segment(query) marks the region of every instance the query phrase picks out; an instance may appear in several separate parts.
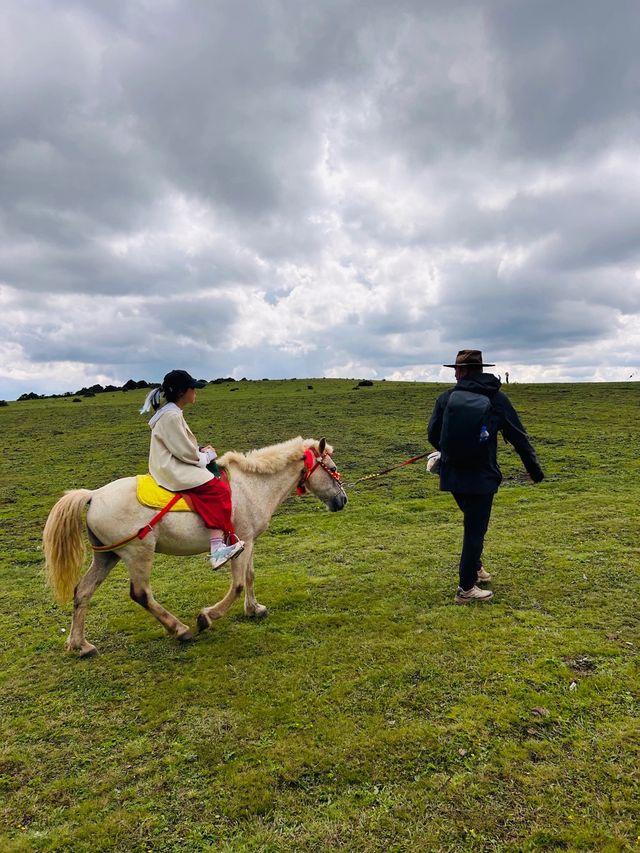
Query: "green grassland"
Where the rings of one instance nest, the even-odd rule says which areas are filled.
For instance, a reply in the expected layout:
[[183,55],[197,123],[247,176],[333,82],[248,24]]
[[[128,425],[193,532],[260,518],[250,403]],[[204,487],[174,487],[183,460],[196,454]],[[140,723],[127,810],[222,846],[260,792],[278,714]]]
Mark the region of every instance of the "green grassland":
[[[40,536],[48,511],[63,491],[146,471],[148,428],[137,410],[146,392],[106,393],[74,404],[70,398],[17,402],[0,409],[2,476],[0,491],[0,850],[442,851],[635,850],[640,846],[638,650],[640,460],[638,449],[639,384],[511,385],[508,390],[537,448],[547,479],[537,487],[528,481],[512,448],[499,449],[505,480],[496,500],[485,551],[485,564],[494,576],[492,605],[453,606],[462,523],[455,504],[420,463],[353,488],[345,511],[331,515],[311,496],[285,501],[256,548],[256,592],[271,613],[265,621],[246,619],[240,604],[193,643],[182,647],[129,598],[126,570],[119,565],[95,595],[88,613],[87,636],[102,654],[83,661],[63,652],[72,607],[55,605],[43,583]],[[425,424],[441,385],[382,382],[360,390],[347,380],[291,380],[207,386],[186,415],[197,436],[222,450],[261,447],[297,435],[328,438],[346,483],[426,450]],[[152,580],[157,599],[190,625],[201,607],[218,601],[229,582],[225,571],[212,575],[205,556],[157,559]]]

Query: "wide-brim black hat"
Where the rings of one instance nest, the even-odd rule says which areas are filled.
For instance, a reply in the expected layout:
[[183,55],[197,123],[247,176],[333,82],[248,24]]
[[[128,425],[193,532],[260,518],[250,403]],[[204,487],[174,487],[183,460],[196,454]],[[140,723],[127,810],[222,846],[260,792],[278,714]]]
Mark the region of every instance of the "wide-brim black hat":
[[460,367],[492,367],[496,364],[483,362],[482,352],[478,350],[460,350],[457,355],[455,364],[446,364],[442,366],[453,368]]

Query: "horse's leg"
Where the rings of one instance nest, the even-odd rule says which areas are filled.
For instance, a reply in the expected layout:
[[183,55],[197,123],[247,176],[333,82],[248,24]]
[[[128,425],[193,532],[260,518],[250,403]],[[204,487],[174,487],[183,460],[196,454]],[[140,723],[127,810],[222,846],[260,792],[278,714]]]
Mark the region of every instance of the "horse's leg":
[[133,600],[149,612],[164,625],[167,631],[181,641],[189,641],[193,639],[192,633],[188,626],[181,622],[155,600],[150,585],[150,576],[154,553],[146,549],[142,552],[137,548],[132,554],[123,557],[128,569],[130,577],[130,595]]
[[253,548],[246,567],[245,576],[245,592],[244,611],[247,616],[262,618],[268,616],[268,611],[267,607],[257,602],[254,591],[254,581],[255,575],[253,563]]
[[245,547],[243,552],[228,564],[231,568],[231,580],[229,588],[225,596],[213,606],[203,608],[198,615],[197,620],[198,630],[201,632],[207,629],[213,621],[225,615],[233,603],[243,590],[245,585],[246,566],[251,562],[252,557],[253,543],[245,541]]
[[85,621],[86,611],[91,597],[97,588],[107,576],[120,559],[114,552],[101,553],[95,552],[89,569],[77,585],[74,594],[74,608],[69,637],[67,643],[67,650],[72,651],[78,651],[80,657],[90,657],[97,653],[97,648],[85,639]]

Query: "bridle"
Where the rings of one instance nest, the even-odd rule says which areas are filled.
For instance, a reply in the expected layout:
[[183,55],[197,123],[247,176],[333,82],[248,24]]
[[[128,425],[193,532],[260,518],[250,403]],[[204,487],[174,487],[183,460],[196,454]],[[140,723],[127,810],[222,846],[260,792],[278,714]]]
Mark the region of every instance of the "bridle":
[[341,481],[341,476],[336,468],[332,469],[328,467],[324,460],[330,454],[326,451],[322,453],[312,447],[305,450],[304,455],[304,467],[297,485],[296,492],[298,496],[304,495],[307,490],[306,484],[310,477],[318,467],[322,468],[331,478],[337,482],[344,495],[344,488]]

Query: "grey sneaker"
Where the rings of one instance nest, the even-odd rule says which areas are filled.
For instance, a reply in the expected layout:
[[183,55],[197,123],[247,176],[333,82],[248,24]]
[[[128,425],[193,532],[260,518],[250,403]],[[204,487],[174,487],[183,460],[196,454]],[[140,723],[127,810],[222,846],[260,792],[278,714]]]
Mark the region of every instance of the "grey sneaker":
[[483,590],[474,585],[470,590],[465,591],[459,586],[454,600],[456,604],[468,604],[474,602],[484,602],[490,600],[493,596],[493,592],[489,590]]
[[482,565],[481,565],[477,573],[477,583],[482,582],[488,582],[492,580],[491,574],[486,571]]
[[223,565],[228,561],[238,556],[244,549],[244,542],[241,540],[237,540],[234,544],[226,546],[224,545],[220,545],[211,553],[209,558],[213,569],[217,569]]

